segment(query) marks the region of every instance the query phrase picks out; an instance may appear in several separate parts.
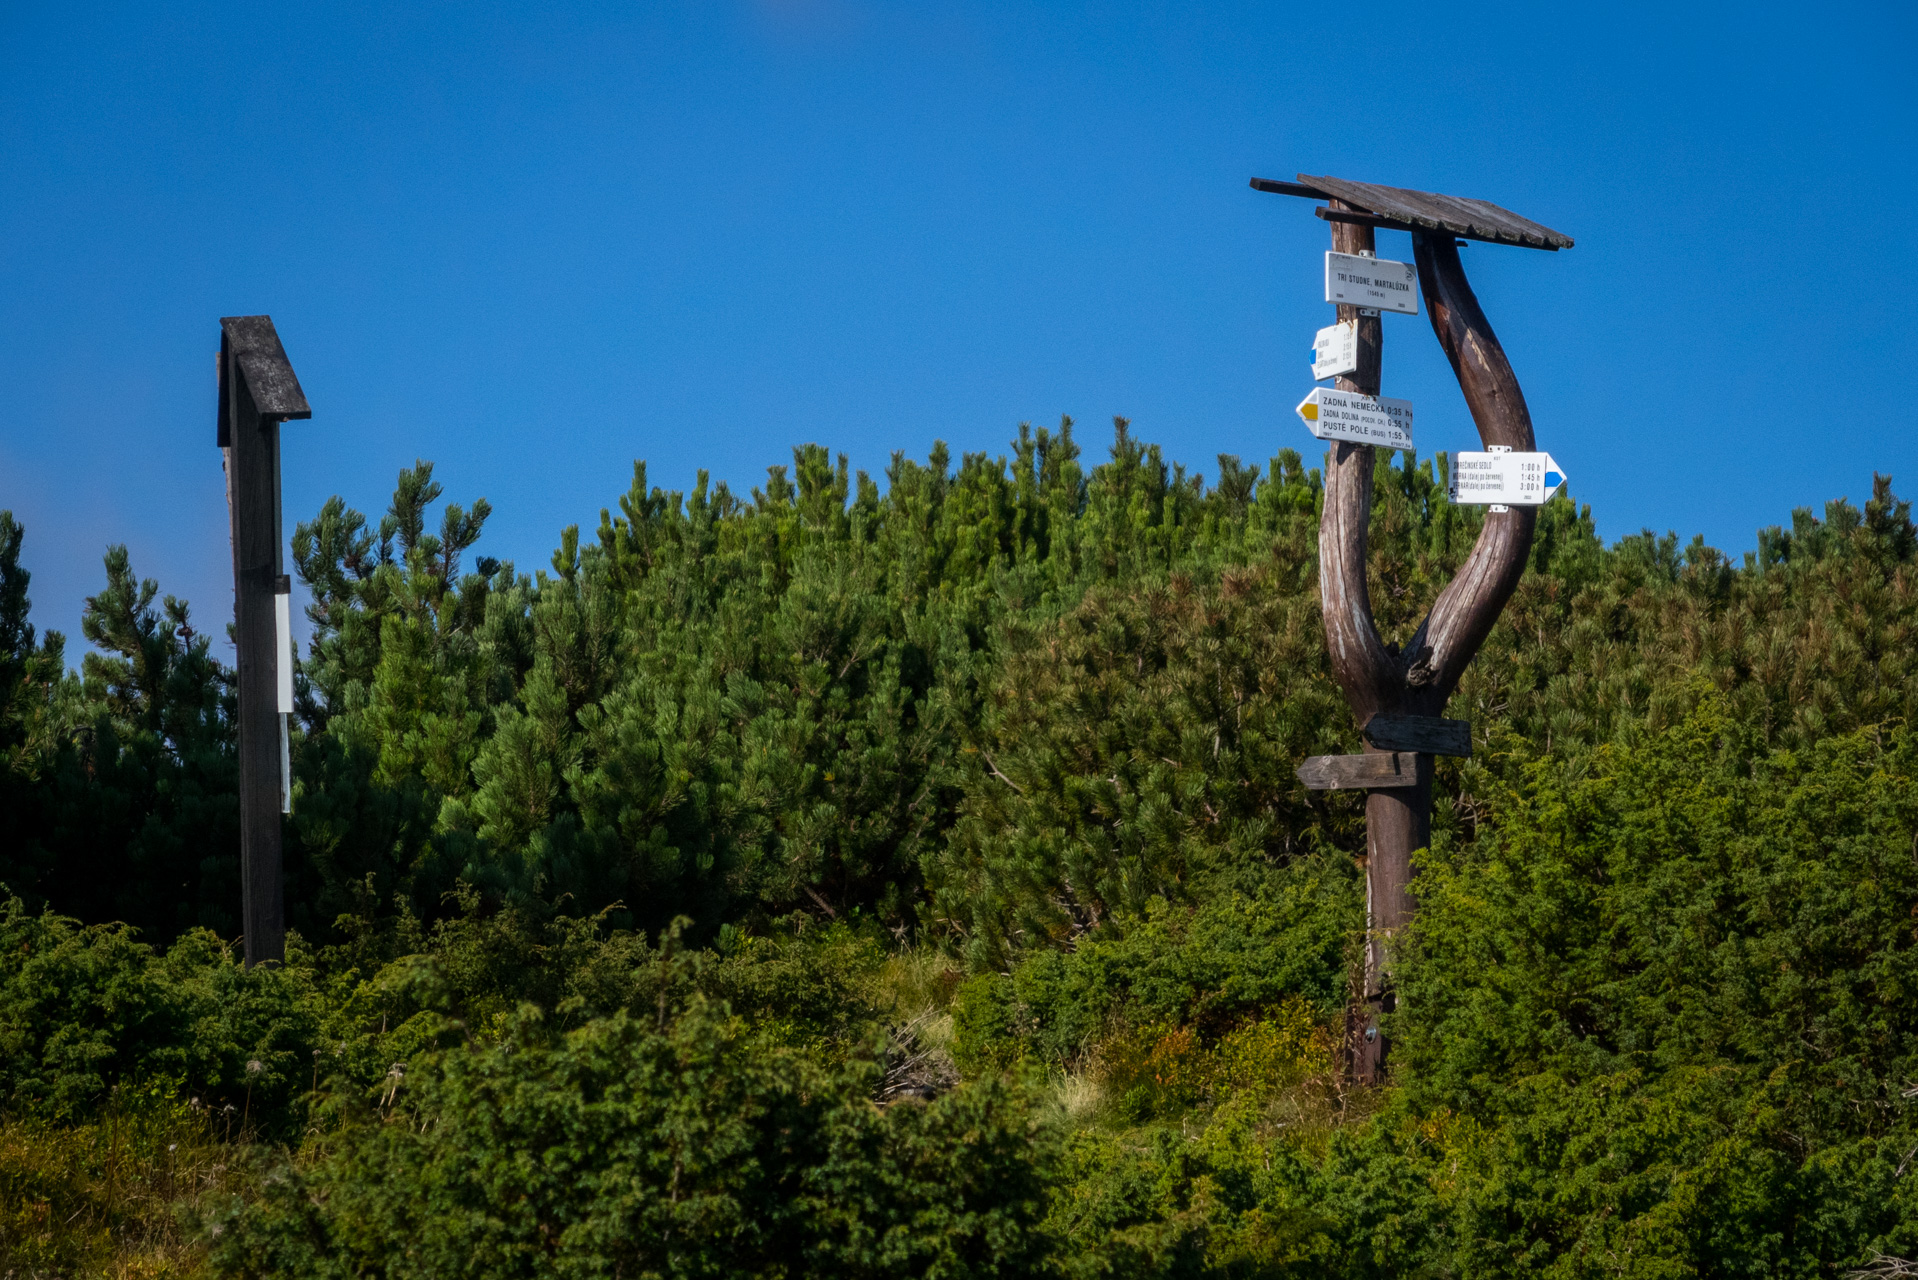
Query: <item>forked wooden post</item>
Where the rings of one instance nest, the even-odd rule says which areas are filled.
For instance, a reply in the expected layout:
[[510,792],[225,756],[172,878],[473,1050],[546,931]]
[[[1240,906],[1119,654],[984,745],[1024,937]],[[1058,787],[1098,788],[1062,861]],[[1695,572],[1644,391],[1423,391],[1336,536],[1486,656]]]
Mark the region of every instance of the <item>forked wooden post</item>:
[[[1329,661],[1364,737],[1367,757],[1318,757],[1299,772],[1309,787],[1364,787],[1367,791],[1367,928],[1364,989],[1354,1007],[1352,1066],[1357,1079],[1376,1082],[1384,1070],[1386,1045],[1378,1019],[1394,1007],[1390,955],[1395,938],[1415,913],[1410,855],[1430,842],[1433,752],[1469,754],[1469,730],[1461,722],[1438,720],[1468,663],[1491,630],[1523,573],[1535,529],[1536,507],[1493,508],[1469,557],[1408,643],[1394,652],[1383,643],[1374,621],[1367,582],[1367,536],[1372,507],[1373,446],[1331,441],[1327,464],[1320,536],[1320,583]],[[1327,199],[1319,215],[1331,223],[1334,252],[1372,254],[1377,226],[1411,231],[1425,310],[1454,371],[1485,446],[1532,451],[1533,427],[1519,384],[1465,277],[1458,251],[1458,237],[1550,249],[1569,247],[1570,239],[1487,203],[1302,175],[1297,184],[1254,179],[1255,189]],[[1381,390],[1382,328],[1379,314],[1340,304],[1337,318],[1358,323],[1358,369],[1337,381],[1339,389],[1377,397]]]
[[282,710],[291,675],[281,619],[290,585],[284,572],[279,457],[280,422],[312,415],[269,316],[223,317],[219,377],[217,441],[226,463],[235,588],[244,953],[247,965],[283,962],[285,938],[282,868],[282,814],[285,801],[285,723]]

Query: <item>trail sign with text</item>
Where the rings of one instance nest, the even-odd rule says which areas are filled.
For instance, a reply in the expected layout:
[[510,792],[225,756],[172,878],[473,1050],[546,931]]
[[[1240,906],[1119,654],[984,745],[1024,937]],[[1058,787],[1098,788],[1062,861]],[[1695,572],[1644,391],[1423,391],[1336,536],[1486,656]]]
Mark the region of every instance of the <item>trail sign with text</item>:
[[1325,301],[1414,315],[1420,310],[1416,267],[1412,264],[1328,251],[1325,256]]
[[1394,449],[1413,449],[1413,405],[1408,401],[1378,397],[1319,387],[1297,406],[1296,411],[1314,435],[1323,440],[1341,440]]
[[1358,341],[1356,322],[1345,321],[1317,330],[1313,350],[1313,378],[1319,381],[1354,372],[1358,367]]
[[1566,480],[1562,470],[1548,452],[1490,451],[1456,451],[1451,454],[1449,497],[1454,504],[1488,504],[1508,506],[1538,506],[1547,501]]

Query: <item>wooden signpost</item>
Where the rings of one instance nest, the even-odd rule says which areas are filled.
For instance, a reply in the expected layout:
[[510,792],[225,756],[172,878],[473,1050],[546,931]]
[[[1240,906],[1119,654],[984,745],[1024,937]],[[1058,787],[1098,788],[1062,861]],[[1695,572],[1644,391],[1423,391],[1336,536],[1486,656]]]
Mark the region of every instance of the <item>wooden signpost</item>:
[[282,816],[288,800],[286,716],[291,710],[290,583],[284,571],[280,484],[279,423],[312,414],[269,316],[223,317],[219,372],[217,441],[225,460],[234,567],[237,664],[244,952],[247,965],[283,962],[285,933],[282,879]]
[[[1414,913],[1409,856],[1429,843],[1433,756],[1470,752],[1469,725],[1439,718],[1447,701],[1520,579],[1531,546],[1537,514],[1535,505],[1491,506],[1475,548],[1407,644],[1395,650],[1384,645],[1372,617],[1366,571],[1375,445],[1335,439],[1329,445],[1320,536],[1320,587],[1330,666],[1365,737],[1365,754],[1308,759],[1298,774],[1308,787],[1366,789],[1368,922],[1363,993],[1355,1010],[1352,1065],[1359,1080],[1378,1081],[1387,1057],[1379,1019],[1395,1005],[1390,979],[1392,941]],[[1486,202],[1300,174],[1298,182],[1252,179],[1256,190],[1324,200],[1316,215],[1331,223],[1332,256],[1327,259],[1328,298],[1357,282],[1333,278],[1366,273],[1347,259],[1375,260],[1375,229],[1399,229],[1412,233],[1418,287],[1434,331],[1446,352],[1486,450],[1533,454],[1533,428],[1519,383],[1466,278],[1457,248],[1463,239],[1553,250],[1572,246],[1572,239]],[[1341,292],[1337,320],[1356,325],[1358,367],[1336,381],[1337,390],[1375,399],[1380,395],[1383,292]],[[1416,311],[1416,300],[1393,288],[1387,310]],[[1374,262],[1377,278],[1391,281],[1393,264]]]

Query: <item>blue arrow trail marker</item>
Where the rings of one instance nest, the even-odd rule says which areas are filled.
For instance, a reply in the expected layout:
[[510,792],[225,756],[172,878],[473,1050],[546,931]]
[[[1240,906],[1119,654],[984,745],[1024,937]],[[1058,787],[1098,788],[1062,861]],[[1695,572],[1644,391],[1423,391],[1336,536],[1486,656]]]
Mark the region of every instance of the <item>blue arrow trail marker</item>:
[[1484,451],[1456,451],[1451,454],[1449,496],[1454,504],[1480,504],[1496,506],[1543,505],[1564,483],[1567,476],[1548,452]]

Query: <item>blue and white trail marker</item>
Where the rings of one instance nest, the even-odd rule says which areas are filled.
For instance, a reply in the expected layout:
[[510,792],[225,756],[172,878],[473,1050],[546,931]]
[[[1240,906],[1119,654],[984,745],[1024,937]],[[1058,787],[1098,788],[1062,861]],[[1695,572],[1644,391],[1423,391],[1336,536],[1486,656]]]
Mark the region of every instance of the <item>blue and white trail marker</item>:
[[1537,506],[1543,504],[1565,483],[1566,477],[1560,465],[1547,452],[1518,452],[1502,449],[1487,451],[1456,451],[1451,454],[1449,492],[1451,502],[1458,504],[1487,504],[1496,507],[1519,505]]
[[1313,378],[1319,381],[1354,372],[1358,369],[1358,342],[1356,321],[1344,321],[1317,331],[1313,349]]

